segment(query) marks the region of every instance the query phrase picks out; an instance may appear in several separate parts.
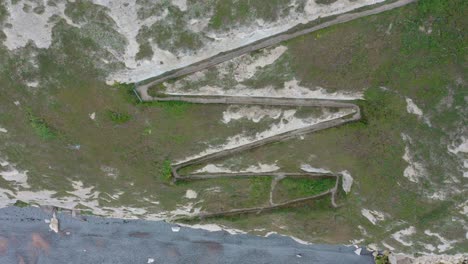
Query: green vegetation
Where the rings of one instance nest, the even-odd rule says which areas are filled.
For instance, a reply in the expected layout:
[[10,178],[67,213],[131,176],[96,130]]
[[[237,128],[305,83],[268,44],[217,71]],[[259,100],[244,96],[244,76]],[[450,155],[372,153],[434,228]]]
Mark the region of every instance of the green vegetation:
[[73,2],[67,3],[64,13],[76,24],[83,24],[79,30],[79,34],[85,37],[87,42],[91,37],[99,46],[111,49],[122,54],[125,52],[126,39],[116,31],[117,26],[112,18],[107,14],[107,10],[104,6],[98,5],[88,1],[79,0]]
[[303,198],[320,194],[334,187],[336,180],[331,178],[319,179],[295,178],[285,178],[278,182],[275,192],[275,201],[284,201],[299,198]]
[[27,110],[27,114],[29,119],[29,122],[35,133],[41,138],[45,140],[57,139],[58,135],[57,131],[48,124],[47,123],[43,118],[38,117],[33,114],[31,110]]
[[137,0],[136,2],[139,6],[143,7],[138,9],[137,14],[139,19],[142,20],[146,19],[150,17],[159,16],[163,14],[164,10],[168,7],[171,2],[171,1],[166,0],[156,1],[158,2],[147,0]]
[[[466,35],[462,29],[464,13],[468,5],[462,1],[448,1],[428,0],[413,4],[411,8],[404,8],[396,10],[374,17],[359,19],[343,25],[338,25],[289,41],[288,45],[292,54],[292,67],[297,77],[307,86],[318,85],[326,88],[331,91],[345,87],[351,90],[355,90],[371,86],[387,86],[407,92],[413,97],[428,99],[427,104],[432,103],[443,95],[440,87],[447,83],[452,78],[453,66],[460,63],[465,57],[464,40]],[[316,52],[308,52],[312,45]],[[450,75],[445,74],[447,70],[451,71]]]
[[175,101],[155,101],[151,102],[147,102],[143,103],[143,105],[153,107],[157,107],[162,109],[172,118],[179,118],[186,114],[187,112],[193,104],[187,102]]
[[271,187],[271,177],[254,177],[250,179],[249,178],[250,184],[249,198],[254,204],[259,202],[260,200],[264,199],[269,196],[270,189]]
[[176,54],[188,51],[192,52],[201,48],[203,44],[203,40],[201,35],[187,28],[187,22],[182,11],[175,7],[172,6],[168,7],[169,14],[166,19],[157,21],[149,27],[143,26],[138,34],[137,39],[140,44],[139,58],[146,58],[152,54],[152,52],[148,50],[151,48],[148,39],[151,38],[157,43],[159,48],[170,51]]
[[390,264],[388,253],[389,252],[385,252],[384,254],[376,256],[375,259],[374,258],[376,264]]
[[145,127],[142,134],[145,135],[151,135],[152,133],[152,128],[150,127]]
[[127,113],[123,113],[110,110],[107,110],[107,114],[109,118],[113,123],[118,124],[122,124],[127,122],[131,119],[131,115],[130,115]]
[[78,1],[71,2],[67,4],[64,13],[75,23],[98,22],[104,24],[114,24],[114,21],[108,16],[106,12],[106,8],[100,5],[97,5],[87,1],[78,0]]
[[[188,182],[191,188],[196,187],[207,186],[204,188],[211,188],[217,185],[220,190],[220,192],[211,193],[210,195],[202,198],[207,202],[204,204],[206,212],[219,212],[235,208],[249,208],[261,206],[265,206],[269,204],[269,194],[271,182],[271,177],[256,177],[252,178],[239,178],[231,179],[225,178],[203,181],[194,181]],[[224,201],[221,203],[218,201]]]
[[171,161],[169,160],[164,160],[162,164],[162,166],[160,172],[160,177],[162,181],[170,181],[172,177]]
[[[280,17],[285,16],[291,11],[290,3],[293,1],[287,0],[253,1],[245,0],[230,1],[218,0],[214,6],[214,14],[211,18],[210,23],[210,27],[217,29],[231,28],[240,25],[248,24],[257,19],[262,19],[267,22],[277,21]],[[298,9],[303,8],[304,1],[300,1],[299,4]]]
[[147,92],[148,92],[149,95],[153,97],[163,97],[165,96],[164,91],[166,90],[166,86],[162,83],[159,83],[159,84],[149,87]]
[[272,86],[276,88],[282,88],[285,82],[295,78],[290,69],[290,63],[291,59],[288,53],[284,53],[273,65],[268,65],[256,72],[256,74],[252,78],[245,81],[242,83],[248,86],[255,87],[263,87]]
[[148,42],[144,42],[139,46],[139,50],[135,57],[136,60],[150,59],[153,57],[154,53],[152,49],[151,44]]
[[128,90],[132,90],[134,88],[134,84],[132,83],[121,83],[117,82],[112,85],[112,86],[118,89]]
[[127,103],[129,103],[133,105],[137,105],[141,103],[139,96],[137,95],[135,89],[134,91],[135,85],[136,84],[130,83],[117,83],[113,84],[113,87],[117,89]]
[[[6,8],[6,6],[4,2],[6,0],[0,0],[0,25],[2,25],[4,21],[7,17],[8,16],[8,12]],[[1,32],[0,38],[1,40],[1,36],[5,33]]]
[[27,203],[20,200],[17,200],[14,204],[14,206],[22,208],[30,206],[31,205]]
[[429,0],[418,2],[416,10],[413,15],[400,24],[401,30],[401,44],[399,52],[395,54],[395,58],[382,66],[378,72],[380,83],[395,86],[403,82],[409,85],[401,89],[410,93],[420,101],[427,108],[439,102],[441,98],[447,94],[446,90],[441,88],[447,85],[454,76],[453,67],[458,67],[466,58],[466,34],[460,28],[468,7],[468,3],[464,1],[448,1]]
[[33,10],[33,12],[39,15],[43,14],[45,11],[45,6],[43,5],[38,5],[40,6],[36,6]]
[[[461,230],[461,226],[450,226],[450,215],[454,215],[454,203],[436,201],[427,198],[428,193],[442,188],[451,177],[462,178],[456,159],[447,152],[447,145],[466,119],[466,86],[463,82],[466,70],[466,33],[463,29],[466,22],[463,15],[467,9],[465,1],[420,1],[407,7],[329,28],[288,42],[292,74],[305,86],[322,86],[331,91],[345,89],[351,91],[369,87],[365,93],[365,101],[359,101],[363,115],[362,121],[310,135],[303,141],[292,141],[252,152],[246,159],[258,156],[260,152],[283,153],[288,148],[288,158],[283,157],[277,164],[283,168],[295,168],[301,163],[313,162],[333,171],[349,170],[358,184],[353,186],[353,190],[359,192],[358,196],[351,194],[344,197],[347,209],[341,209],[339,215],[349,222],[342,226],[362,224],[373,237],[373,241],[383,241],[396,229],[386,232],[361,222],[360,207],[376,208],[391,215],[393,219],[405,219],[421,230],[438,224],[449,236]],[[413,159],[424,164],[426,171],[419,184],[413,184],[402,176],[407,164],[402,158],[406,144],[410,147]],[[411,98],[423,111],[431,126],[422,119],[406,112],[405,96]],[[297,209],[294,217],[305,218],[324,212],[329,218],[337,216],[314,207],[313,214]],[[277,212],[265,217],[264,225],[272,218],[283,218],[281,213]],[[402,133],[411,137],[411,143],[402,141]],[[307,160],[303,155],[315,155]],[[307,227],[309,234],[315,228]],[[329,235],[337,233],[328,229]],[[289,214],[284,220],[293,218]],[[460,198],[456,195],[452,199]]]

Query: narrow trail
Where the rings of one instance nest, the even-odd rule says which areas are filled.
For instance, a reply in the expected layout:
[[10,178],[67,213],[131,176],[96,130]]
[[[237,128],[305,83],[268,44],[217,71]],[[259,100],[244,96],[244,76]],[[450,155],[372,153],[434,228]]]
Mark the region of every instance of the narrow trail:
[[[293,28],[285,32],[265,38],[235,49],[220,53],[212,57],[178,69],[173,70],[141,82],[142,84],[137,88],[141,96],[141,99],[145,101],[151,99],[147,92],[148,88],[163,82],[203,70],[248,53],[278,44],[285,41],[290,40],[309,33],[335,25],[351,21],[360,18],[377,14],[404,6],[417,1],[418,0],[395,0],[397,1],[386,4],[380,5],[374,8],[357,12],[350,12],[338,15],[333,19],[319,24],[311,24],[307,27],[299,30]],[[326,17],[318,19],[328,19]]]
[[[249,208],[241,208],[218,212],[204,212],[192,217],[183,217],[184,219],[191,218],[201,218],[260,212],[293,205],[330,196],[332,207],[338,207],[336,200],[341,174],[330,173],[300,172],[296,173],[286,172],[247,173],[194,173],[183,175],[178,172],[183,169],[195,165],[212,162],[236,154],[252,150],[266,145],[334,127],[360,120],[361,116],[360,108],[350,101],[315,99],[264,97],[216,96],[194,95],[178,95],[162,94],[158,98],[148,95],[148,88],[166,81],[203,70],[247,53],[275,45],[281,42],[288,40],[334,25],[347,22],[359,18],[377,14],[403,6],[418,1],[416,0],[398,0],[391,3],[380,5],[372,9],[338,15],[332,20],[300,30],[284,32],[258,41],[231,51],[225,52],[191,65],[162,74],[135,87],[135,92],[141,101],[179,101],[200,104],[251,105],[305,107],[323,107],[352,109],[351,113],[337,118],[264,138],[239,146],[222,150],[194,158],[178,163],[171,164],[171,171],[174,181],[207,180],[205,179],[229,178],[272,177],[272,184],[270,190],[269,205]],[[273,192],[279,180],[285,177],[318,179],[329,178],[335,179],[335,185],[330,189],[315,195],[277,203],[273,200]]]

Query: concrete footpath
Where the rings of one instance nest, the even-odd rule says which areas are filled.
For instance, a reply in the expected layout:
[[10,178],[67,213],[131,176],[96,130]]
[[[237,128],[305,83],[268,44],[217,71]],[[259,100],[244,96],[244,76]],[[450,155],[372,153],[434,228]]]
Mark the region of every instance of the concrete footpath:
[[359,264],[374,263],[371,255],[358,256],[354,252],[354,247],[327,245],[303,245],[287,237],[278,236],[260,237],[252,235],[232,235],[223,231],[212,232],[184,227],[159,221],[108,219],[90,216],[82,216],[74,217],[69,214],[57,214],[60,232],[56,233],[50,229],[45,220],[51,218],[52,214],[39,208],[30,207],[26,208],[10,207],[0,209],[0,263],[35,263],[40,264],[67,263],[181,263],[297,263],[338,264]]

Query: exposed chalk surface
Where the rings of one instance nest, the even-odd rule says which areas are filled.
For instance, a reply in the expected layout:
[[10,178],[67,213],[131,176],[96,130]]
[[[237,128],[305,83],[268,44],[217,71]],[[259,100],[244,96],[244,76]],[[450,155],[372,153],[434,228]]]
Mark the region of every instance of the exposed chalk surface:
[[307,172],[318,173],[331,173],[331,171],[327,170],[328,169],[318,168],[312,167],[311,165],[307,164],[302,164],[300,168],[302,168],[300,169]]
[[[3,44],[9,49],[12,50],[26,46],[27,42],[31,41],[39,48],[48,48],[52,42],[52,29],[55,24],[51,18],[54,16],[62,17],[69,24],[78,27],[64,13],[66,3],[63,1],[59,1],[53,5],[43,5],[44,11],[41,15],[34,12],[26,12],[22,3],[13,4],[12,1],[5,1],[4,3],[8,14],[5,21],[11,26],[2,28],[6,38]],[[27,3],[32,4],[31,8],[39,7],[35,0]]]
[[348,193],[351,191],[351,188],[353,184],[354,179],[348,171],[343,171],[341,172],[342,176],[342,187],[345,192]]
[[339,91],[335,92],[328,92],[326,89],[319,87],[310,88],[299,85],[299,81],[295,79],[283,83],[283,87],[279,88],[271,86],[267,86],[259,88],[255,88],[240,84],[230,87],[212,86],[208,85],[193,89],[188,90],[180,83],[176,82],[172,84],[168,82],[164,83],[166,87],[166,93],[172,95],[211,95],[234,96],[262,97],[289,98],[312,98],[319,99],[342,100],[354,100],[363,98],[363,92],[343,92]]
[[408,228],[398,231],[391,235],[393,239],[394,239],[400,243],[405,246],[412,246],[413,244],[414,243],[410,241],[409,242],[408,237],[416,233],[416,228],[413,226],[408,227]]
[[[231,30],[223,31],[211,30],[206,27],[209,23],[194,19],[189,22],[197,31],[201,31],[209,38],[213,40],[205,43],[203,47],[195,53],[183,53],[178,55],[159,48],[156,44],[152,44],[153,55],[151,59],[140,62],[136,61],[136,55],[139,50],[139,44],[137,40],[138,33],[143,26],[151,26],[158,19],[164,19],[164,17],[149,18],[143,21],[138,19],[137,13],[139,9],[136,0],[94,0],[94,3],[105,6],[109,9],[108,15],[113,18],[117,26],[116,30],[127,39],[128,43],[124,56],[117,58],[125,64],[126,69],[112,74],[107,78],[108,82],[138,82],[166,72],[192,64],[224,52],[248,45],[260,40],[286,31],[300,24],[304,24],[322,17],[337,15],[344,13],[366,6],[383,2],[383,0],[359,0],[353,1],[339,0],[327,5],[318,4],[313,0],[306,0],[303,12],[293,12],[275,22],[268,22],[258,20],[250,25],[236,27]],[[186,0],[172,0],[173,4],[183,11],[189,7]],[[272,55],[270,59],[274,59],[276,55]],[[283,36],[277,38],[283,40]]]
[[456,154],[460,153],[458,152],[468,153],[468,138],[462,137],[461,139],[461,143],[457,146],[452,146],[448,147],[448,149],[451,153]]
[[200,153],[186,158],[177,162],[179,163],[199,157],[224,150],[231,149],[280,134],[300,129],[324,122],[340,118],[345,116],[354,112],[354,109],[341,108],[336,112],[330,112],[324,109],[321,116],[313,116],[306,118],[300,118],[296,117],[296,110],[283,110],[280,118],[277,119],[281,121],[270,125],[268,129],[257,133],[253,136],[247,136],[243,134],[239,134],[229,137],[224,144],[216,146],[211,146]]
[[417,115],[418,116],[422,116],[423,114],[422,110],[416,105],[412,99],[408,98],[406,98],[407,108],[407,112],[413,114]]
[[186,191],[185,198],[190,199],[196,199],[197,197],[197,192],[196,192],[193,190],[189,189]]
[[278,170],[280,168],[275,164],[267,164],[259,163],[256,165],[252,165],[244,169],[236,170],[235,171],[220,165],[209,164],[202,168],[194,172],[197,173],[202,173],[206,172],[211,173],[222,173],[243,172],[270,172]]
[[426,173],[425,169],[422,163],[415,160],[412,154],[408,145],[406,146],[405,147],[405,151],[403,156],[402,159],[408,163],[408,165],[405,169],[403,173],[406,178],[408,178],[411,182],[418,183],[420,178],[424,177]]
[[384,214],[375,210],[362,209],[361,212],[362,215],[368,219],[371,223],[375,225],[378,221],[381,221],[385,219]]

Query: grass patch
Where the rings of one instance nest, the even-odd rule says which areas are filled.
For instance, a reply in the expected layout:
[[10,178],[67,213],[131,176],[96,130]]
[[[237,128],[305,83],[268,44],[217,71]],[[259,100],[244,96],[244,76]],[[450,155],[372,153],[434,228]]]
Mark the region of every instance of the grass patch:
[[134,88],[134,84],[132,83],[123,83],[117,82],[112,85],[112,87],[114,87],[120,89],[130,90]]
[[41,138],[45,140],[50,140],[55,139],[59,136],[55,129],[50,126],[45,120],[45,119],[35,116],[29,108],[27,111],[28,119],[29,117],[29,122],[35,133]]
[[31,206],[30,205],[30,204],[20,200],[17,200],[14,204],[14,206],[22,208],[27,207]]
[[136,55],[135,59],[137,60],[150,59],[153,57],[154,53],[154,52],[149,42],[145,42],[141,44],[140,44],[138,53]]
[[192,52],[200,49],[203,45],[203,37],[202,35],[191,30],[187,26],[187,22],[182,11],[175,7],[169,6],[168,9],[169,15],[163,20],[158,21],[149,27],[145,26],[142,27],[137,37],[139,43],[143,44],[143,47],[139,47],[143,49],[145,45],[149,45],[147,42],[150,37],[152,37],[154,42],[156,42],[161,49],[167,50],[177,54],[184,51],[188,51]]
[[221,29],[228,28],[249,23],[256,19],[262,19],[267,22],[277,21],[281,17],[287,15],[291,10],[289,6],[292,2],[289,0],[280,0],[258,1],[243,0],[231,1],[220,0],[215,3],[214,10],[214,14],[209,22],[209,26],[214,29]]
[[154,107],[158,107],[162,109],[167,113],[165,114],[171,115],[172,118],[177,117],[181,117],[185,115],[192,105],[191,103],[179,101],[154,101],[152,102],[144,102],[143,104],[146,106]]
[[8,16],[8,12],[6,8],[6,5],[4,3],[5,0],[0,0],[0,23],[3,23],[6,19]]
[[127,113],[118,112],[110,110],[106,110],[108,111],[106,112],[109,119],[115,124],[123,124],[127,122],[131,119],[131,115],[130,115]]
[[166,95],[163,93],[166,89],[166,87],[163,83],[159,83],[159,84],[149,87],[147,92],[148,92],[149,95],[153,97],[163,97]]
[[67,4],[64,12],[74,23],[99,22],[103,24],[113,24],[113,20],[108,16],[106,12],[106,8],[102,6],[93,4],[93,3],[85,1],[78,1],[74,2]]
[[334,187],[335,183],[335,179],[331,179],[327,178],[323,179],[292,178],[286,178],[281,180],[276,187],[275,195],[281,201],[306,197],[316,195],[324,192]]
[[121,83],[117,82],[111,86],[117,89],[121,92],[122,96],[125,100],[127,102],[133,105],[137,105],[137,104],[141,103],[139,96],[136,93],[135,89],[135,84],[133,83]]
[[152,133],[152,127],[148,127],[150,126],[146,127],[145,127],[143,131],[142,135],[147,136],[151,135]]
[[171,180],[172,176],[171,161],[166,159],[166,160],[163,161],[162,166],[160,170],[160,176],[161,180],[165,181],[166,182]]
[[257,204],[260,200],[264,200],[268,198],[271,186],[271,177],[267,177],[262,176],[258,177],[254,177],[248,180],[250,181],[249,199],[252,203]]
[[376,264],[390,264],[389,258],[388,254],[383,254],[385,255],[379,255],[375,257],[375,260],[374,258]]

